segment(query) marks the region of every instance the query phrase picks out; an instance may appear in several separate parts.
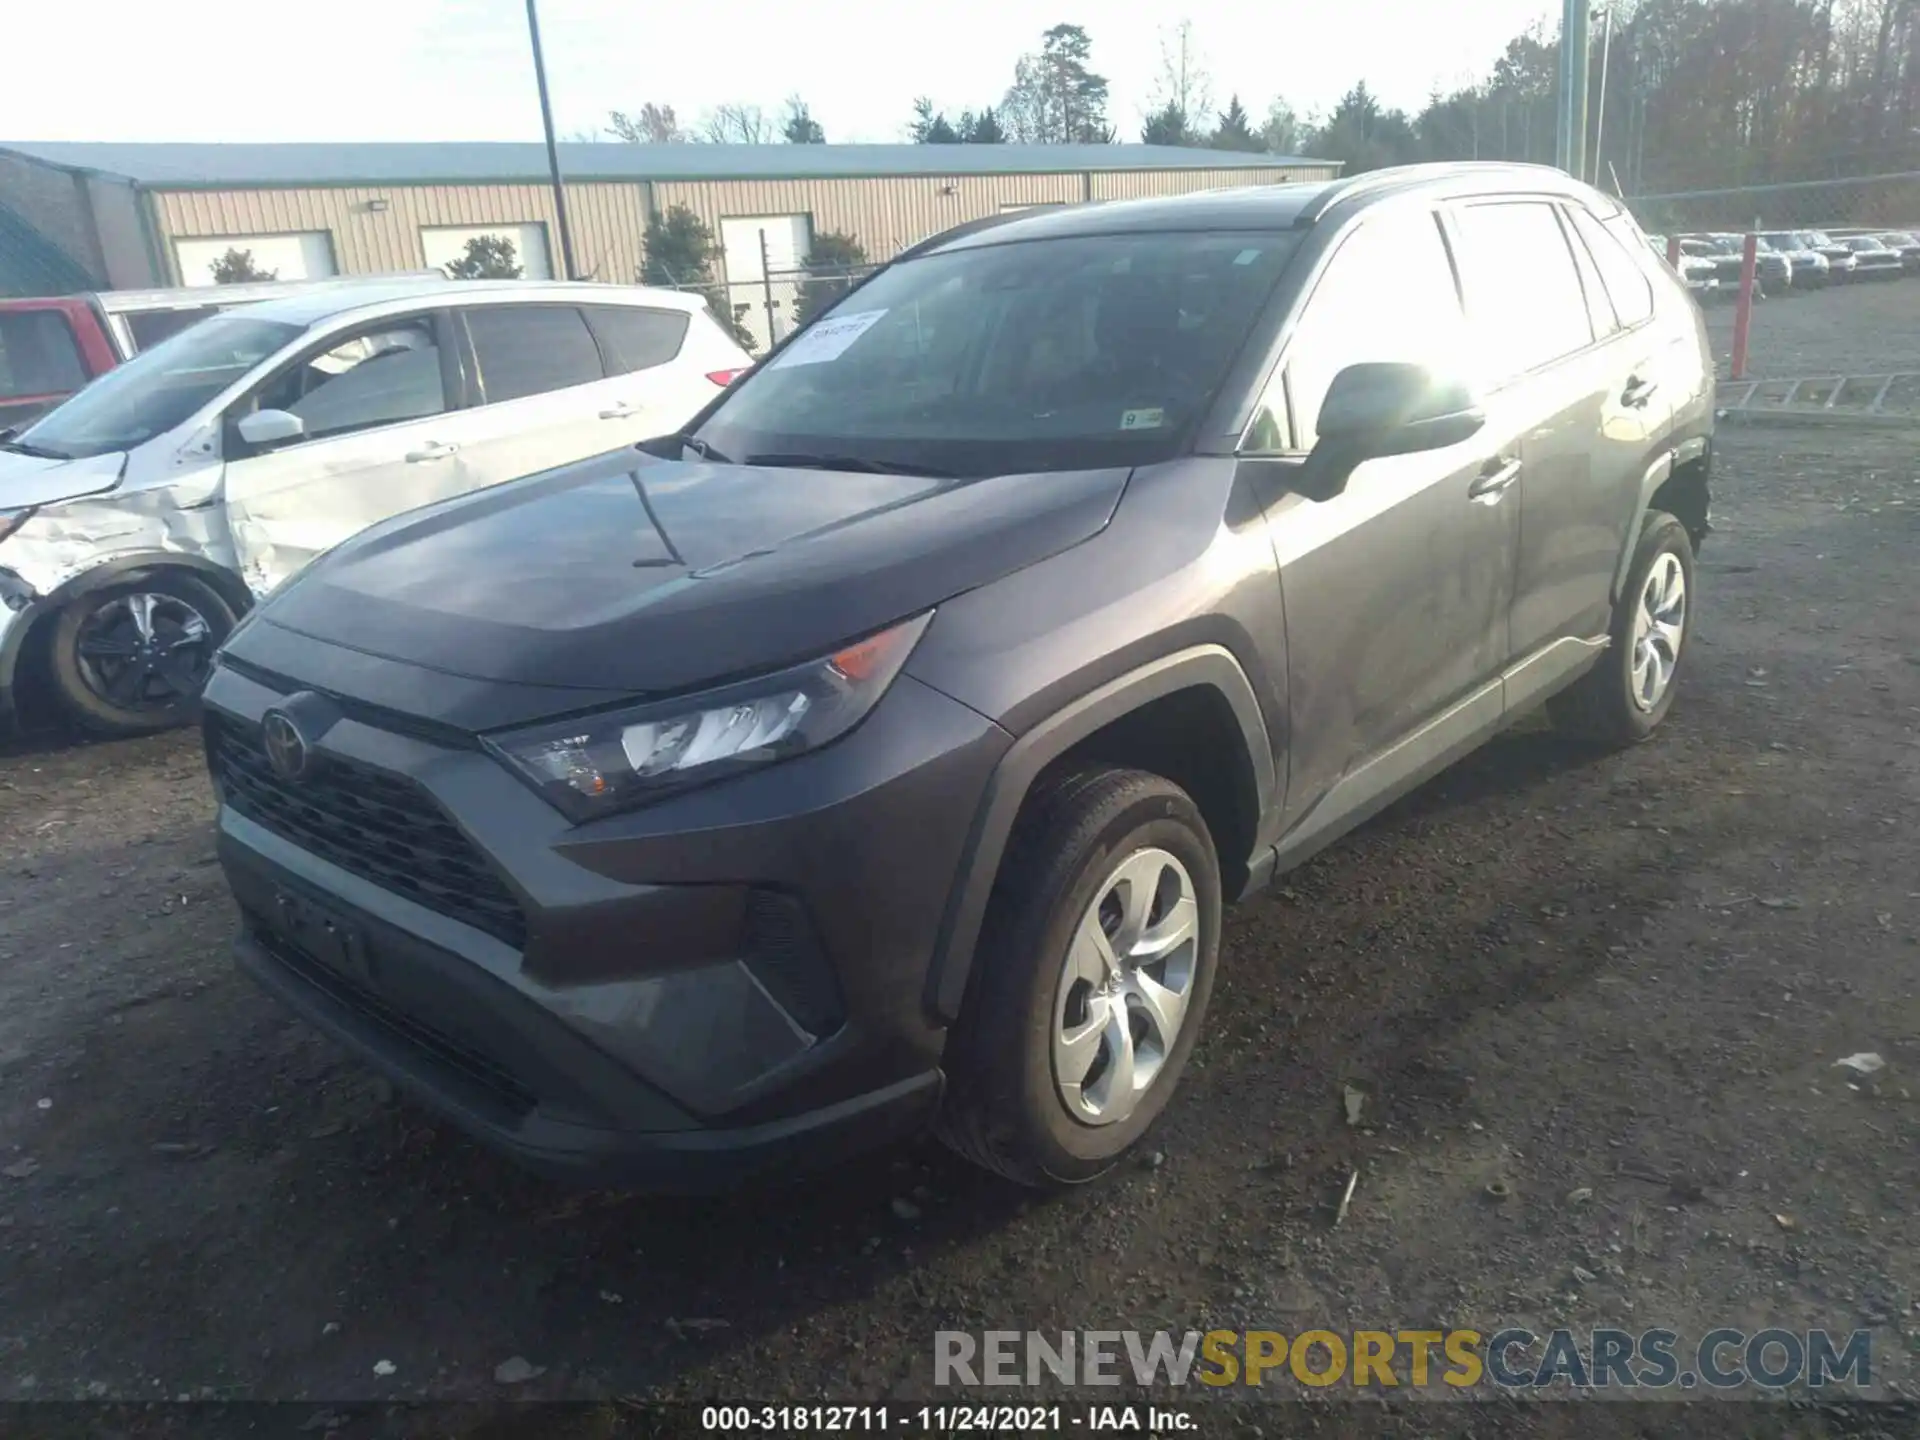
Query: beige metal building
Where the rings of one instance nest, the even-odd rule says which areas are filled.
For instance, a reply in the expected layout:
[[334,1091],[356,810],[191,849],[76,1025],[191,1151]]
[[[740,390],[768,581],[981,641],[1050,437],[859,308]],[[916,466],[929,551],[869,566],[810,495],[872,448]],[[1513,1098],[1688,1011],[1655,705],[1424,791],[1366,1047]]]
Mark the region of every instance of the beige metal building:
[[[212,283],[211,264],[232,249],[246,249],[259,269],[290,279],[417,269],[458,258],[475,235],[503,236],[528,276],[556,276],[564,268],[544,146],[518,143],[310,144],[0,143],[0,294]],[[1337,161],[1155,146],[879,145],[637,145],[598,143],[559,146],[578,278],[628,283],[639,275],[648,218],[684,205],[710,226],[720,246],[722,278],[736,293],[803,264],[815,234],[851,235],[876,262],[952,225],[1011,209],[1336,176]]]

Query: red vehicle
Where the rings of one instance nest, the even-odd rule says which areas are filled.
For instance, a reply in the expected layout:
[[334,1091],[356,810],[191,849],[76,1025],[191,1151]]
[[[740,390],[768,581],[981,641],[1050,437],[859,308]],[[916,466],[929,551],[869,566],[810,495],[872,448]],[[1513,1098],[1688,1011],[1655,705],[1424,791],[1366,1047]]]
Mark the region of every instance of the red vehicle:
[[0,298],[0,430],[19,426],[55,406],[98,375],[216,311],[325,285],[352,284],[354,279],[329,278],[324,280],[132,291],[98,292],[60,297]]
[[17,425],[45,411],[124,358],[114,346],[104,316],[86,296],[0,300],[0,426]]

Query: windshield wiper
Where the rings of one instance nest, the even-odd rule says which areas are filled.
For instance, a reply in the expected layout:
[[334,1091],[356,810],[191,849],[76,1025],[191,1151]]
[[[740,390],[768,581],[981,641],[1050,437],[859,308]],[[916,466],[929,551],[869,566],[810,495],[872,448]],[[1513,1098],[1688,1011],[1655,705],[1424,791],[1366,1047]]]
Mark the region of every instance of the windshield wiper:
[[0,442],[0,449],[36,458],[43,458],[55,460],[68,460],[74,458],[65,453],[30,444],[18,440],[8,439]]
[[958,478],[952,471],[906,462],[871,460],[858,456],[782,452],[750,455],[742,462],[746,465],[843,471],[860,473],[908,475],[944,479]]

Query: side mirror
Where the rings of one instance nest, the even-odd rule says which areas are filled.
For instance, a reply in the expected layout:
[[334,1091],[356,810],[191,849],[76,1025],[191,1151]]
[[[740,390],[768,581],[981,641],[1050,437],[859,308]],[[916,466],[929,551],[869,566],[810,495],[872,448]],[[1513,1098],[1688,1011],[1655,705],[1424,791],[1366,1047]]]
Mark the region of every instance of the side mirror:
[[266,449],[302,438],[306,433],[305,423],[300,417],[286,411],[273,409],[262,409],[246,415],[238,420],[236,428],[240,438],[253,448]]
[[1341,494],[1352,471],[1367,460],[1445,448],[1468,440],[1485,425],[1485,416],[1468,386],[1455,377],[1439,375],[1422,365],[1400,362],[1369,362],[1350,365],[1336,374],[1321,405],[1317,423],[1318,440],[1301,469],[1299,489],[1311,499],[1325,500]]

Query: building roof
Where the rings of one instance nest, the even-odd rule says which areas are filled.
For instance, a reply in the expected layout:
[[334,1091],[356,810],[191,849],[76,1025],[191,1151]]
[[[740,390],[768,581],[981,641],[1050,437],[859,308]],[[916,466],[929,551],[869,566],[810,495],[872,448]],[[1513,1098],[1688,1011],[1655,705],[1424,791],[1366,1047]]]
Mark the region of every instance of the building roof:
[[[721,145],[700,143],[653,145],[597,142],[559,145],[562,174],[572,180],[726,180],[1060,173],[1095,171],[1240,170],[1338,164],[1309,158],[1166,146],[1126,145]],[[102,172],[158,189],[545,181],[549,173],[544,145],[529,143],[294,143],[0,142],[0,149],[62,168]]]

